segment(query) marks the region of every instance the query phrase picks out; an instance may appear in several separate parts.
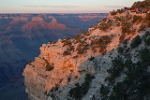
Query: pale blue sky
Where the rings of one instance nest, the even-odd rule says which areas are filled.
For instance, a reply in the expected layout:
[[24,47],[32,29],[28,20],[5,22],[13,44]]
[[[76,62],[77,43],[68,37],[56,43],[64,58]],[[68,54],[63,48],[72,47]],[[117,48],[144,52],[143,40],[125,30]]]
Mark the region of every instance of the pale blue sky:
[[111,10],[120,8],[125,6],[129,6],[130,7],[133,3],[137,1],[138,0],[0,0],[0,13],[101,13],[106,12],[106,13],[110,11]]

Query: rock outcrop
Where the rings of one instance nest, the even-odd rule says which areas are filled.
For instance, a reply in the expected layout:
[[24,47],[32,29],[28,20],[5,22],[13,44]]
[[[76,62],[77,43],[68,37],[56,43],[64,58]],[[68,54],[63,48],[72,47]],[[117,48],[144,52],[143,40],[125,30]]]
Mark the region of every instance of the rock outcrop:
[[[13,77],[21,74],[22,73],[25,66],[28,62],[28,61],[33,60],[33,58],[39,54],[39,49],[38,49],[42,43],[46,43],[49,41],[55,41],[59,38],[63,37],[68,36],[72,37],[81,32],[79,31],[84,28],[84,29],[88,28],[89,25],[94,25],[95,21],[86,22],[86,24],[78,18],[78,14],[0,14],[0,87],[2,86],[2,88],[0,88],[0,97],[2,100],[11,100],[12,98],[16,100],[22,100],[17,98],[21,98],[24,100],[28,100],[21,95],[25,95],[24,89],[24,85],[22,84],[23,78],[18,80],[20,85],[21,85],[20,87],[16,81],[13,80],[17,77],[13,78]],[[25,25],[29,22],[34,22],[36,25],[29,29],[25,29],[21,27]],[[42,23],[46,22],[48,28],[45,28],[45,24]],[[101,19],[101,16],[96,19]],[[66,27],[66,26],[70,28],[66,28]],[[15,89],[15,92],[11,92],[14,91]]]
[[[117,69],[110,69],[110,72],[108,69],[112,67],[114,63],[113,60],[116,60],[119,55],[126,61],[128,55],[136,54],[134,49],[129,50],[135,42],[131,43],[132,40],[136,37],[140,38],[144,36],[141,27],[144,21],[140,23],[136,22],[137,23],[133,22],[135,14],[133,13],[129,13],[129,11],[125,11],[124,13],[120,14],[119,13],[115,15],[110,15],[108,19],[104,19],[95,26],[90,28],[87,33],[77,35],[74,39],[68,37],[61,39],[56,42],[50,42],[47,44],[43,44],[40,48],[41,52],[37,58],[36,56],[34,61],[28,64],[24,70],[23,75],[25,78],[24,82],[26,86],[26,91],[28,94],[30,100],[65,100],[69,99],[74,100],[80,99],[85,100],[100,100],[104,97],[100,93],[100,87],[104,86],[108,86],[108,82],[105,80],[112,80],[107,76],[111,73],[115,72],[112,70],[119,70]],[[115,80],[116,83],[124,80],[125,73],[121,73],[123,74]],[[133,62],[136,63],[139,61],[139,58],[131,57]],[[57,23],[57,20],[53,18],[50,24]],[[113,91],[113,85],[110,85],[110,91]],[[143,44],[138,47],[142,48]],[[145,31],[149,32],[149,28]],[[121,54],[122,51],[125,54]],[[123,49],[121,48],[126,47]]]

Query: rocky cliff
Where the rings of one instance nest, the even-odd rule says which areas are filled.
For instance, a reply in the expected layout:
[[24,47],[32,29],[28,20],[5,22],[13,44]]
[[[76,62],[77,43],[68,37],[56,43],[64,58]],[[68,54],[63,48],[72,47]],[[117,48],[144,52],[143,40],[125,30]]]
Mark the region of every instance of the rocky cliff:
[[[18,74],[21,74],[23,70],[25,62],[27,63],[29,61],[39,54],[39,49],[38,49],[41,45],[42,43],[46,43],[49,41],[56,41],[58,38],[68,36],[74,37],[77,34],[79,34],[81,29],[87,29],[89,25],[94,25],[95,21],[93,20],[99,20],[101,19],[103,14],[102,14],[98,16],[90,22],[85,22],[81,21],[78,17],[79,14],[0,14],[0,65],[0,77],[1,75],[0,83],[0,87],[5,85],[9,83],[12,78]],[[16,69],[15,64],[20,67],[21,68],[17,68]],[[8,91],[11,89],[7,89]]]
[[[23,96],[24,100],[28,99],[24,91],[23,78],[18,77],[18,78],[15,76],[21,75],[25,66],[29,61],[35,59],[33,58],[39,54],[39,49],[38,49],[41,45],[42,43],[46,43],[49,41],[55,41],[59,38],[61,38],[67,36],[73,37],[77,34],[79,34],[81,29],[87,29],[90,25],[94,25],[96,20],[101,20],[102,17],[103,19],[103,15],[101,12],[101,14],[94,18],[89,21],[85,22],[81,21],[78,16],[80,14],[0,14],[0,66],[0,98],[3,100],[12,100],[10,99],[21,100]],[[106,16],[109,14],[104,14],[104,18]],[[28,28],[23,28],[23,26],[25,26]],[[26,25],[28,24],[29,26]],[[18,84],[19,81],[19,86]]]
[[[147,18],[150,14],[137,14],[134,12],[130,12],[130,10],[125,10],[121,13],[114,12],[116,14],[110,13],[108,18],[104,19],[95,26],[88,29],[88,32],[83,33],[78,35],[74,38],[67,37],[62,39],[60,39],[56,42],[51,42],[44,44],[40,48],[40,54],[37,58],[36,56],[34,61],[29,63],[24,70],[23,75],[25,78],[24,82],[26,86],[26,91],[28,94],[30,100],[99,100],[103,99],[114,100],[132,100],[138,98],[144,99],[149,98],[149,91],[150,89],[148,85],[145,84],[150,84],[149,78],[150,74],[148,70],[149,68],[149,60],[146,60],[149,56],[146,56],[144,52],[145,52],[149,55],[149,45],[146,49],[142,49],[149,43],[150,28],[149,30],[148,22],[150,22]],[[141,73],[141,80],[137,79],[138,74],[136,73]],[[137,85],[134,87],[133,82],[143,85]],[[145,93],[140,97],[139,93]],[[147,24],[142,24],[146,21],[147,19]],[[138,72],[139,67],[142,72]],[[142,70],[143,66],[144,66],[145,70]],[[145,65],[142,66],[143,62]],[[146,61],[143,61],[144,58]],[[139,55],[143,53],[143,55]],[[147,87],[144,87],[146,85]]]

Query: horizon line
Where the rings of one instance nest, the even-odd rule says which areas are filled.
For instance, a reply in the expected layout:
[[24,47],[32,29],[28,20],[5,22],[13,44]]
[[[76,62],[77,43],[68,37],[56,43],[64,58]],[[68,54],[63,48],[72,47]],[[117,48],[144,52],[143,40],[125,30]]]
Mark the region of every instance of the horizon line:
[[1,14],[88,14],[86,13],[91,14],[92,14],[96,13],[94,14],[99,13],[110,13],[108,12],[85,12],[81,13],[0,13]]

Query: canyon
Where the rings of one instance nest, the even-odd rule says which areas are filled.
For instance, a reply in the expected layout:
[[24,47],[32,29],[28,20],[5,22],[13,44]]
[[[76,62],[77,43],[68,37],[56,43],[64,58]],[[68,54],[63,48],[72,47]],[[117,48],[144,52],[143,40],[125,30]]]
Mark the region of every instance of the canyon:
[[[150,98],[150,69],[150,45],[150,30],[149,26],[150,18],[150,13],[140,13],[138,14],[129,10],[124,9],[121,13],[115,12],[110,12],[108,18],[105,18],[94,26],[88,27],[88,31],[81,34],[76,35],[75,38],[66,37],[62,39],[59,39],[55,42],[50,42],[42,44],[39,55],[34,58],[34,60],[27,64],[23,72],[24,79],[24,83],[26,87],[25,91],[28,93],[28,99],[33,100],[149,100]],[[89,19],[80,17],[83,21],[87,21]]]
[[[39,55],[39,48],[41,44],[46,43],[49,41],[55,41],[59,39],[59,38],[63,38],[67,36],[73,37],[81,33],[81,29],[82,30],[88,31],[87,30],[90,26],[91,25],[95,25],[96,21],[100,21],[102,19],[107,17],[109,15],[106,13],[97,13],[93,14],[0,14],[0,88],[0,92],[3,92],[5,94],[9,93],[11,91],[15,91],[12,89],[16,89],[16,91],[21,89],[21,92],[25,94],[23,94],[25,100],[28,98],[24,92],[23,78],[21,74],[25,66],[28,62],[33,61],[35,56]],[[9,96],[10,95],[1,95],[0,99],[1,98],[7,100],[14,96],[14,100],[18,100],[17,99],[14,95],[19,92],[15,92]],[[16,86],[19,85],[20,87]]]

